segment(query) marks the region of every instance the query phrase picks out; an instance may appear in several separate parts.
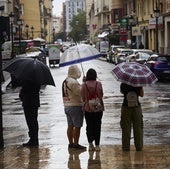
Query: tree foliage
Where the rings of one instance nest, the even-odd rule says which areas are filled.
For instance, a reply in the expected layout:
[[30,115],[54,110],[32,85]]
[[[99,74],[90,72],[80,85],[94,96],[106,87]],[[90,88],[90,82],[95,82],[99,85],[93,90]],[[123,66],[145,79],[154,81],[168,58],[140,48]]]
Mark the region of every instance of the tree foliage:
[[69,35],[75,42],[78,42],[85,39],[87,33],[86,24],[86,13],[83,11],[79,11],[78,15],[75,15],[70,23],[71,31]]

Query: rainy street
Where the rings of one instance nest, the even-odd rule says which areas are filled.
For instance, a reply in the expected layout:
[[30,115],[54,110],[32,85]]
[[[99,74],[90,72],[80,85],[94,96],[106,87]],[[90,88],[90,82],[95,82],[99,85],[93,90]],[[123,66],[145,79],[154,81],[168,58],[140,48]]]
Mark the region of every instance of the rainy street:
[[[147,168],[152,169],[159,168],[166,169],[170,168],[170,114],[170,82],[157,82],[156,85],[144,87],[145,96],[140,99],[143,111],[144,127],[144,148],[142,152],[136,152],[134,146],[132,133],[131,146],[131,151],[128,153],[122,152],[121,147],[121,129],[119,124],[120,122],[120,110],[123,98],[119,90],[120,82],[116,81],[111,73],[114,65],[97,59],[82,63],[84,74],[90,68],[95,68],[98,74],[98,80],[102,82],[104,93],[104,97],[105,109],[102,121],[101,146],[101,151],[93,153],[86,151],[84,152],[68,151],[68,142],[66,134],[67,124],[63,108],[61,89],[62,82],[67,75],[67,71],[68,67],[52,67],[51,72],[55,81],[56,87],[50,86],[42,87],[40,96],[41,102],[41,106],[39,110],[39,140],[40,144],[39,148],[23,148],[21,143],[28,141],[27,127],[24,116],[22,107],[18,95],[19,88],[14,89],[8,88],[2,96],[3,104],[3,116],[4,138],[5,149],[0,151],[0,168],[5,169],[56,169],[81,169],[93,168],[100,169],[125,169],[129,168],[133,169],[138,168],[146,169]],[[88,146],[88,143],[86,137],[85,122],[81,131],[80,144]],[[82,77],[78,80],[82,83]]]

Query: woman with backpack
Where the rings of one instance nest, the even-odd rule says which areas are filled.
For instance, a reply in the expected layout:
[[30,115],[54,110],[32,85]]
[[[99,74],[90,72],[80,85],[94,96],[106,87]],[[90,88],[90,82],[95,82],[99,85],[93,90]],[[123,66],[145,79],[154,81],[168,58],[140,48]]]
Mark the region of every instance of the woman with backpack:
[[[89,151],[95,151],[93,150],[100,151],[100,147],[99,146],[100,142],[101,128],[102,118],[104,109],[103,96],[103,90],[101,82],[100,82],[96,80],[97,76],[97,74],[95,70],[91,68],[87,71],[86,77],[86,81],[82,84],[81,94],[82,92],[82,98],[84,106],[83,106],[85,113],[86,127],[86,131],[87,137],[89,144]],[[94,148],[93,141],[95,142],[95,146]]]
[[121,112],[121,119],[120,123],[122,130],[122,149],[125,151],[130,151],[130,146],[131,132],[131,128],[133,125],[134,140],[136,151],[141,151],[143,147],[143,117],[142,112],[141,105],[139,101],[138,96],[143,97],[144,95],[143,87],[135,87],[128,85],[124,83],[121,83],[120,87],[120,91],[124,96],[123,105],[122,103]]

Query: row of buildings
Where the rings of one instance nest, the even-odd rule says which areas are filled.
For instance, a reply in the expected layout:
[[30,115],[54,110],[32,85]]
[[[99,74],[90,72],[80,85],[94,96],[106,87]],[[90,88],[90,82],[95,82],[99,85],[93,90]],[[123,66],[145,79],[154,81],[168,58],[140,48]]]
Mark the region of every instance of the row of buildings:
[[[53,0],[0,0],[0,20],[1,24],[0,29],[1,35],[0,39],[4,38],[9,39],[13,38],[18,39],[20,35],[23,39],[27,39],[39,37],[44,39],[48,42],[52,42],[54,39],[54,35],[58,32],[64,32],[67,36],[71,30],[69,24],[75,14],[76,16],[79,10],[86,11],[86,23],[88,32],[87,39],[93,42],[97,41],[98,39],[111,37],[114,42],[122,44],[130,44],[135,43],[137,47],[140,41],[143,43],[145,47],[163,53],[170,53],[170,0],[65,0],[63,7],[62,17],[57,17],[53,16]],[[10,35],[7,38],[6,35]]]
[[52,1],[54,0],[0,0],[0,25],[1,23],[0,30],[0,39],[11,40],[11,39],[16,40],[20,38],[21,39],[28,39],[39,38],[37,37],[44,39],[48,42],[51,42],[53,37],[53,30],[52,24],[53,26],[52,13],[53,6]]
[[169,43],[170,35],[170,0],[67,0],[63,5],[63,10],[62,21],[63,25],[62,30],[68,35],[70,30],[68,24],[70,20],[75,13],[75,8],[72,6],[76,6],[80,1],[85,3],[86,19],[88,34],[88,39],[94,42],[101,38],[108,38],[108,36],[112,36],[116,43],[126,44],[130,43],[131,46],[133,42],[137,47],[141,41],[145,47],[151,49],[161,53],[170,53],[170,41]]
[[94,0],[87,0],[86,4],[88,9],[87,14],[87,24],[89,32],[90,39],[95,39],[96,35],[106,32],[114,36],[118,36],[121,43],[127,43],[128,39],[130,43],[134,42],[138,46],[141,41],[142,41],[145,47],[156,51],[162,53],[170,53],[170,40],[169,42],[170,36],[170,0],[100,0],[102,1]]

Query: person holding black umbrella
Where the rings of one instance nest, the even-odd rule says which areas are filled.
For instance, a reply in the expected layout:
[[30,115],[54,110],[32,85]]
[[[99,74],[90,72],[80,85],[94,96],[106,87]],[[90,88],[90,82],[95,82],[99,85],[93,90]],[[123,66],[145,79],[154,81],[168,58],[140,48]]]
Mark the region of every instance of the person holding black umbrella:
[[30,139],[28,142],[23,144],[23,146],[37,146],[39,145],[38,138],[38,130],[39,130],[37,117],[38,119],[38,109],[40,106],[40,101],[39,94],[41,85],[50,85],[55,86],[55,83],[50,71],[49,67],[42,62],[35,58],[31,58],[19,57],[11,60],[5,65],[3,70],[9,72],[14,78],[11,80],[15,80],[16,84],[15,82],[16,87],[21,86],[22,88],[19,95],[21,99],[24,112],[29,131],[29,135]]
[[38,123],[38,109],[40,106],[40,100],[39,95],[40,89],[40,85],[32,82],[30,81],[24,81],[22,84],[22,88],[21,88],[19,96],[22,102],[23,110],[24,108],[24,113],[26,121],[29,131],[28,133],[30,138],[28,142],[23,144],[23,146],[39,146],[38,133],[39,128]]

